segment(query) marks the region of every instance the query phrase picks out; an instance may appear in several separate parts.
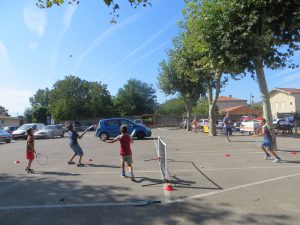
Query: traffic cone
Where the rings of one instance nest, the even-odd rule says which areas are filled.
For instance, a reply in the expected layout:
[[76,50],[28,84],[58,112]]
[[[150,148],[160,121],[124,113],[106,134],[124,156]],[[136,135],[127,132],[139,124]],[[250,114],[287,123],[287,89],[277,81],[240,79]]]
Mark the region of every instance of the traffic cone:
[[20,163],[20,162],[21,161],[17,160],[13,163],[17,164]]
[[170,183],[166,183],[165,187],[164,185],[164,190],[169,191],[173,191],[174,189]]
[[230,157],[232,155],[228,154],[225,154],[224,157]]
[[298,153],[294,152],[291,152],[291,154],[296,155]]
[[88,162],[89,161],[93,161],[92,158],[89,158]]

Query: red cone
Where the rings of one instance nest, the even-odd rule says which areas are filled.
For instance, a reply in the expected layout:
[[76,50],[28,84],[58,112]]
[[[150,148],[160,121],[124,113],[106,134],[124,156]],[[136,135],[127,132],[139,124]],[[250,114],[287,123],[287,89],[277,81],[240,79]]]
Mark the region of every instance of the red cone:
[[90,157],[88,161],[93,161]]
[[20,162],[21,161],[17,160],[13,163],[17,164],[20,163]]
[[164,190],[169,191],[173,191],[174,189],[169,182],[164,188]]
[[291,152],[291,154],[296,155],[298,153],[294,152]]
[[224,157],[230,157],[232,155],[228,154],[225,154]]

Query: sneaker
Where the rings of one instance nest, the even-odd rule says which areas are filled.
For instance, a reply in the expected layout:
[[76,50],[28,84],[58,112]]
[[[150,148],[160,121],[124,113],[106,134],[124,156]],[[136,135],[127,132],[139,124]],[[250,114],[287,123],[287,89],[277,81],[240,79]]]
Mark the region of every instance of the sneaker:
[[270,155],[269,154],[265,154],[264,159],[266,160],[270,158]]
[[72,161],[68,161],[68,164],[71,165],[75,164],[76,163]]
[[35,170],[26,168],[25,171],[26,169],[27,173],[34,173],[34,171]]
[[282,160],[279,158],[275,158],[277,159],[273,160],[274,163],[278,163]]
[[77,164],[77,167],[84,167],[85,165],[81,163]]
[[135,178],[132,172],[130,173],[129,174],[129,175],[131,179],[131,181],[135,181]]
[[125,178],[126,176],[125,172],[121,172],[120,175],[122,178]]

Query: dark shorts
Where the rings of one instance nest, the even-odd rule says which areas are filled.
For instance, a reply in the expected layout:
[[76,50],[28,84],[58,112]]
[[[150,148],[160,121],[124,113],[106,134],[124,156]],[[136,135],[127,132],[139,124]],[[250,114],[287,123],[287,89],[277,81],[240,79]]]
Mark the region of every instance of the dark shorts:
[[232,134],[232,130],[231,127],[224,127],[224,132],[226,136],[228,136]]
[[272,147],[272,139],[266,138],[264,138],[262,143],[261,147],[263,147],[271,149]]
[[70,146],[73,151],[75,155],[83,156],[83,151],[79,144],[74,144],[76,145],[70,145]]

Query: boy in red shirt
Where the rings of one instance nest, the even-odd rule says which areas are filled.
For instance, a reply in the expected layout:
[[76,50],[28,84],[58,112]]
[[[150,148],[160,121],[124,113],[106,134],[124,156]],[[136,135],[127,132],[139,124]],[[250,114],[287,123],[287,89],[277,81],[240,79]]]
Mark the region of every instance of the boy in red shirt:
[[113,143],[117,141],[119,141],[121,146],[120,146],[121,166],[122,170],[120,175],[124,178],[125,176],[126,178],[125,171],[125,162],[127,163],[129,172],[129,176],[130,176],[132,181],[136,181],[135,180],[133,173],[133,168],[132,164],[133,162],[132,157],[132,153],[131,149],[130,144],[133,143],[132,138],[128,133],[127,135],[127,126],[123,125],[122,125],[120,129],[122,134],[116,137],[115,139],[111,140],[104,140],[104,142],[109,143]]

